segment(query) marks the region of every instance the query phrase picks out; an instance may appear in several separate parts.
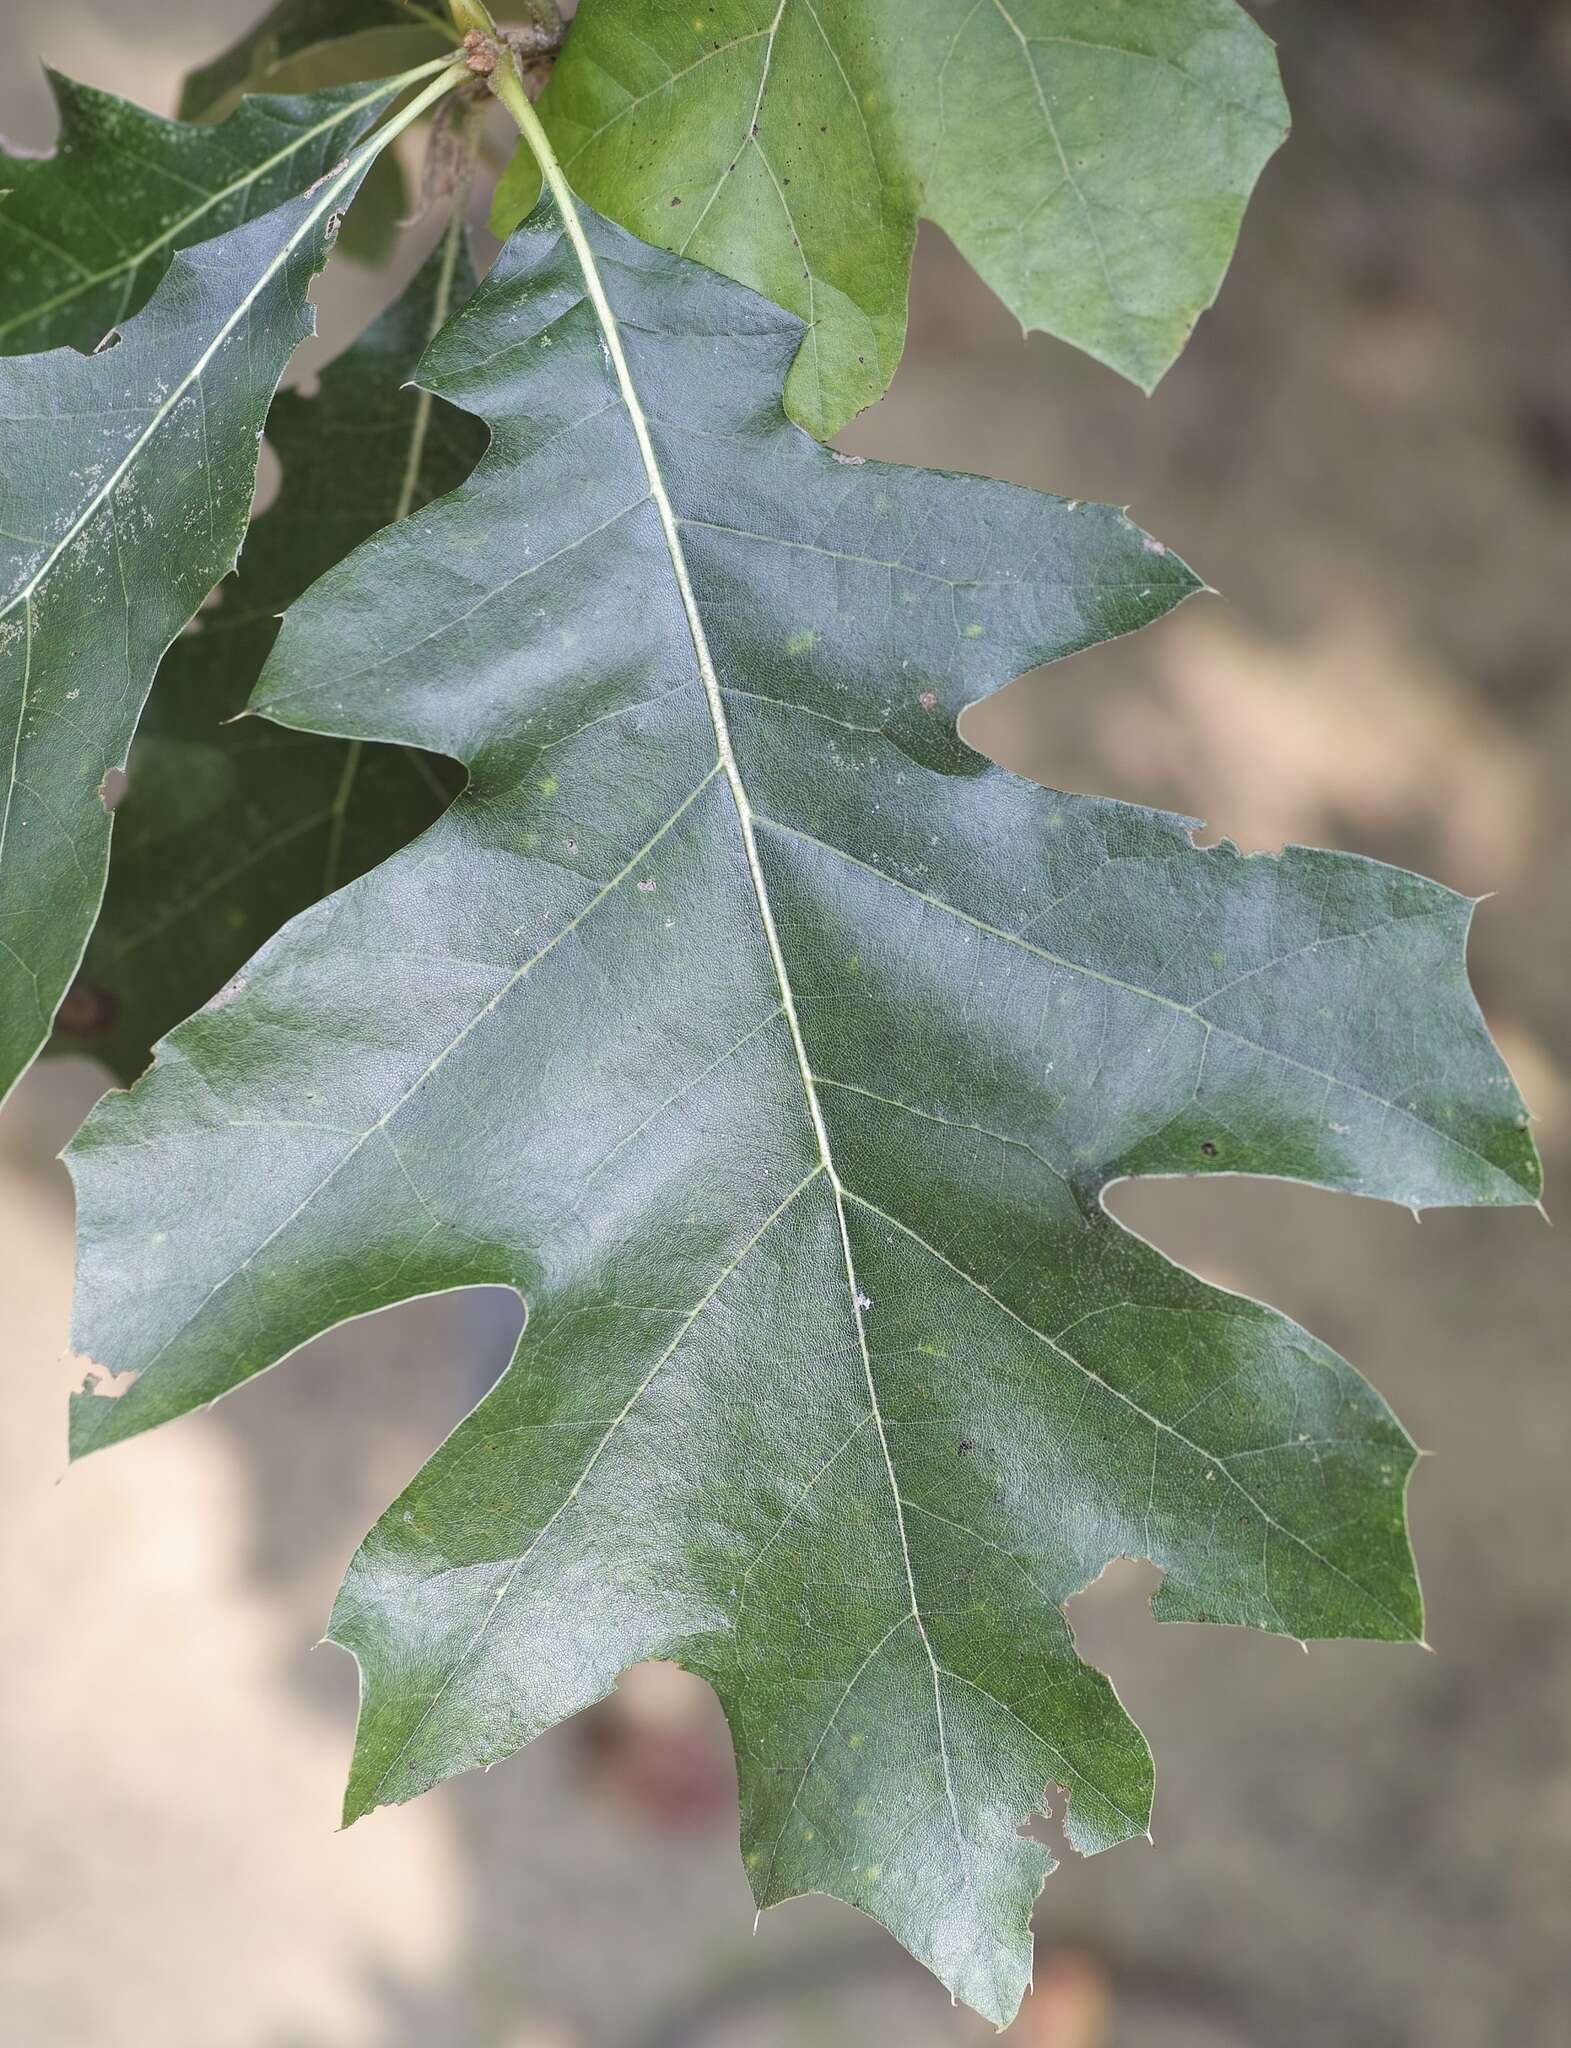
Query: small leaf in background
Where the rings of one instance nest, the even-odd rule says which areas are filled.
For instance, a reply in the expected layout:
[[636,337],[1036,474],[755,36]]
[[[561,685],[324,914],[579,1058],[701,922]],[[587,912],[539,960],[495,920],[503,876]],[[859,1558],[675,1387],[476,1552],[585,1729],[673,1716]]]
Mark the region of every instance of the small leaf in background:
[[1157,1561],[1163,1618],[1413,1641],[1423,1625],[1404,1521],[1410,1440],[1354,1370],[1289,1319],[1187,1274],[1107,1214],[1105,1189],[1126,1174],[1268,1173],[1411,1204],[1532,1202],[1539,1176],[1524,1113],[1465,983],[1466,901],[1417,877],[1350,855],[1195,848],[1182,818],[1025,784],[962,744],[958,712],[1028,668],[1161,617],[1198,579],[1121,514],[981,480],[837,458],[788,423],[779,399],[802,325],[718,275],[544,202],[425,358],[426,383],[491,426],[489,451],[458,491],[367,543],[292,607],[253,702],[294,729],[431,748],[468,765],[470,785],[417,841],[280,931],[219,997],[172,1034],[137,1087],[100,1104],[72,1148],[81,1245],[75,1345],[118,1379],[72,1403],[76,1456],[208,1403],[342,1320],[422,1292],[508,1284],[530,1304],[516,1362],[380,1520],[353,1563],[330,1628],[362,1667],[349,1818],[506,1755],[652,1657],[677,1661],[715,1687],[736,1741],[747,1870],[760,1905],[822,1889],[878,1917],[960,1997],[1003,2024],[1029,1979],[1029,1912],[1051,1859],[1016,1829],[1055,1782],[1068,1790],[1067,1837],[1088,1853],[1146,1830],[1152,1762],[1107,1680],[1078,1659],[1062,1604],[1119,1554]]
[[212,120],[244,94],[260,90],[305,92],[409,69],[454,47],[458,40],[440,0],[279,0],[264,16],[215,59],[186,75],[177,108],[184,121]]
[[78,983],[78,999],[61,1015],[55,1043],[63,1051],[93,1051],[126,1083],[145,1067],[153,1041],[209,998],[283,921],[406,843],[444,808],[461,781],[448,762],[413,750],[324,741],[236,715],[243,710],[276,635],[278,616],[312,581],[375,531],[413,513],[463,480],[487,438],[477,420],[409,387],[423,348],[475,283],[461,226],[455,223],[395,304],[323,371],[314,397],[283,392],[269,412],[267,435],[283,469],[279,496],[250,530],[237,575],[166,653],[129,760],[129,791],[116,810],[110,883]]
[[[163,652],[235,562],[249,516],[265,412],[294,347],[314,328],[307,291],[369,159],[364,152],[321,179],[297,156],[311,189],[273,211],[173,256],[149,302],[90,357],[68,347],[0,360],[0,472],[7,484],[0,552],[0,732],[4,732],[4,786],[0,793],[0,1095],[4,1095],[44,1041],[82,955],[104,888],[110,831],[106,800],[127,750]],[[329,95],[317,109],[339,136],[370,125],[409,82]],[[115,236],[116,292],[130,298],[137,274]]]
[[[903,351],[910,262],[918,217],[938,223],[1027,328],[1048,329],[1150,390],[1171,365],[1221,284],[1254,181],[1288,127],[1272,44],[1233,0],[892,0],[746,0],[689,9],[657,0],[583,0],[540,111],[577,191],[640,236],[734,276],[803,316],[809,330],[787,386],[788,410],[824,438],[886,389]],[[504,234],[533,204],[540,174],[522,146],[499,190],[493,224]]]
[[340,161],[390,103],[386,83],[343,87],[311,96],[251,98],[215,127],[165,120],[125,100],[50,73],[62,125],[54,154],[39,158],[0,154],[0,248],[0,355],[32,353],[64,345],[88,351],[144,305],[178,251],[236,228],[306,190]]

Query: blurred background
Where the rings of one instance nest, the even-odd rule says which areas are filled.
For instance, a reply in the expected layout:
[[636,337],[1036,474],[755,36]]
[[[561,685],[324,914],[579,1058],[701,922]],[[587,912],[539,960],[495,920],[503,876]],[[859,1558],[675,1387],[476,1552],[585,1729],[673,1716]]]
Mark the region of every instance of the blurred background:
[[[105,1081],[78,1060],[36,1071],[0,1120],[0,1318],[4,1355],[0,1908],[0,2035],[31,2048],[939,2048],[989,2032],[853,1912],[815,1899],[754,1919],[737,1852],[734,1779],[723,1723],[704,1688],[663,1666],[631,1673],[615,1699],[492,1772],[335,1833],[356,1692],[350,1659],[314,1644],[355,1541],[507,1358],[517,1306],[481,1295],[430,1302],[337,1333],[215,1410],[64,1476],[71,1193],[54,1156]],[[1307,839],[1414,866],[1481,896],[1471,959],[1480,998],[1537,1115],[1555,1210],[1570,1118],[1571,773],[1571,7],[1534,0],[1252,0],[1280,47],[1297,133],[1266,175],[1220,304],[1152,401],[1050,339],[1026,341],[939,236],[923,231],[908,354],[889,399],[844,436],[845,447],[1122,502],[1220,589],[1149,632],[1022,681],[968,721],[972,741],[1039,780],[1189,810],[1249,849]],[[1010,2039],[1024,2048],[1562,2047],[1571,2032],[1571,1596],[1568,1592],[1568,1261],[1532,1212],[1410,1215],[1276,1183],[1126,1186],[1117,1212],[1208,1277],[1278,1303],[1355,1361],[1428,1449],[1411,1501],[1436,1655],[1376,1645],[1296,1646],[1232,1631],[1154,1625],[1149,1568],[1117,1565],[1072,1610],[1084,1654],[1111,1673],[1158,1756],[1155,1842],[1062,1864],[1039,1904],[1036,1989]],[[11,140],[47,148],[53,125],[36,58],[168,112],[183,69],[223,47],[259,0],[8,0],[0,123]],[[324,288],[317,360],[346,344],[392,283],[339,263]]]

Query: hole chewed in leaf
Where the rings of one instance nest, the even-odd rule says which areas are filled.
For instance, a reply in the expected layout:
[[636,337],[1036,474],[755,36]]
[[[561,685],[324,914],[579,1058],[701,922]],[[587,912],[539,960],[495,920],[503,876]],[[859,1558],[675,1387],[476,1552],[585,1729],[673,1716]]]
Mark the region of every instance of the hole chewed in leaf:
[[79,1391],[79,1397],[110,1401],[121,1399],[141,1376],[139,1370],[129,1369],[118,1373],[107,1367],[89,1360]]

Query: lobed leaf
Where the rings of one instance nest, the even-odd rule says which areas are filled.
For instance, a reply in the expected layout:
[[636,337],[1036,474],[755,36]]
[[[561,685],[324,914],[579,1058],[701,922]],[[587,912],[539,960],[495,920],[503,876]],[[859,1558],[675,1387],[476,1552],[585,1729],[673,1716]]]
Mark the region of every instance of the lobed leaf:
[[405,844],[443,809],[459,783],[449,762],[417,751],[303,737],[256,719],[239,719],[276,636],[278,616],[312,581],[379,528],[408,516],[461,481],[485,447],[480,423],[408,385],[423,348],[475,283],[462,230],[455,223],[395,304],[323,371],[315,396],[281,393],[268,415],[267,436],[283,466],[279,498],[251,529],[236,577],[167,652],[129,758],[129,791],[117,809],[110,882],[76,990],[58,1027],[64,1049],[94,1051],[126,1083],[145,1068],[152,1043],[213,995],[283,921]]
[[[235,562],[248,519],[264,416],[286,361],[313,325],[306,292],[370,158],[362,151],[287,204],[172,257],[152,298],[90,357],[68,347],[0,360],[0,473],[6,485],[0,544],[0,992],[0,1095],[7,1091],[42,1043],[79,962],[103,892],[111,826],[104,798],[111,773],[122,768],[138,716],[165,649]],[[328,97],[338,134],[367,126],[409,82]],[[122,268],[118,289],[130,293],[136,270]]]
[[[785,394],[791,415],[825,438],[887,388],[903,349],[909,269],[918,217],[938,223],[1027,328],[1050,330],[1150,390],[1173,363],[1224,277],[1250,191],[1288,125],[1271,43],[1233,0],[846,0],[712,0],[691,9],[653,0],[584,0],[540,110],[574,185],[589,202],[642,236],[734,276],[803,316],[809,327]],[[498,195],[495,226],[503,234],[528,210],[540,185],[532,154],[521,147]]]
[[77,1347],[131,1380],[72,1404],[77,1456],[214,1400],[333,1324],[416,1294],[482,1282],[513,1285],[530,1311],[514,1364],[365,1539],[330,1625],[363,1673],[348,1817],[507,1754],[651,1656],[678,1660],[715,1686],[736,1739],[746,1863],[760,1904],[823,1889],[877,1916],[961,1998],[1007,2022],[1029,1976],[1029,1911],[1050,1860],[1016,1825],[1061,1784],[1072,1843],[1097,1851],[1147,1828],[1151,1759],[1107,1680],[1078,1659],[1062,1604],[1119,1553],[1158,1561],[1162,1617],[1406,1640],[1422,1630],[1403,1512],[1411,1443],[1353,1369],[1286,1317],[1189,1276],[1108,1216],[1101,1197],[1120,1175],[1225,1171],[1282,1175],[1413,1204],[1531,1202],[1539,1182],[1523,1111],[1465,985],[1466,901],[1369,860],[1294,849],[1275,859],[1193,847],[1184,819],[1024,784],[963,745],[958,711],[1030,666],[1155,619],[1198,587],[1188,568],[1118,514],[979,480],[839,459],[788,424],[779,401],[802,325],[722,278],[544,201],[425,359],[425,386],[488,421],[491,447],[458,491],[370,541],[291,609],[254,701],[292,729],[426,747],[464,762],[470,785],[417,842],[287,925],[212,1004],[173,1033],[138,1086],[99,1105],[70,1152],[81,1207]]

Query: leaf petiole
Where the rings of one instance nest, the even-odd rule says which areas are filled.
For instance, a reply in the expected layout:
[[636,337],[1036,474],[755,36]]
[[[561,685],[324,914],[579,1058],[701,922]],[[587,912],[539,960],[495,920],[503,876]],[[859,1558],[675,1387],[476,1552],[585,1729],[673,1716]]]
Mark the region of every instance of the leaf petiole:
[[576,246],[581,236],[576,230],[577,208],[555,151],[525,87],[516,54],[504,41],[499,44],[498,62],[489,76],[491,91],[506,109],[530,148],[568,226],[568,231]]
[[402,90],[425,80],[432,80],[427,87],[372,134],[357,153],[357,158],[373,159],[452,88],[471,76],[463,57],[443,56],[416,67],[391,82]]

